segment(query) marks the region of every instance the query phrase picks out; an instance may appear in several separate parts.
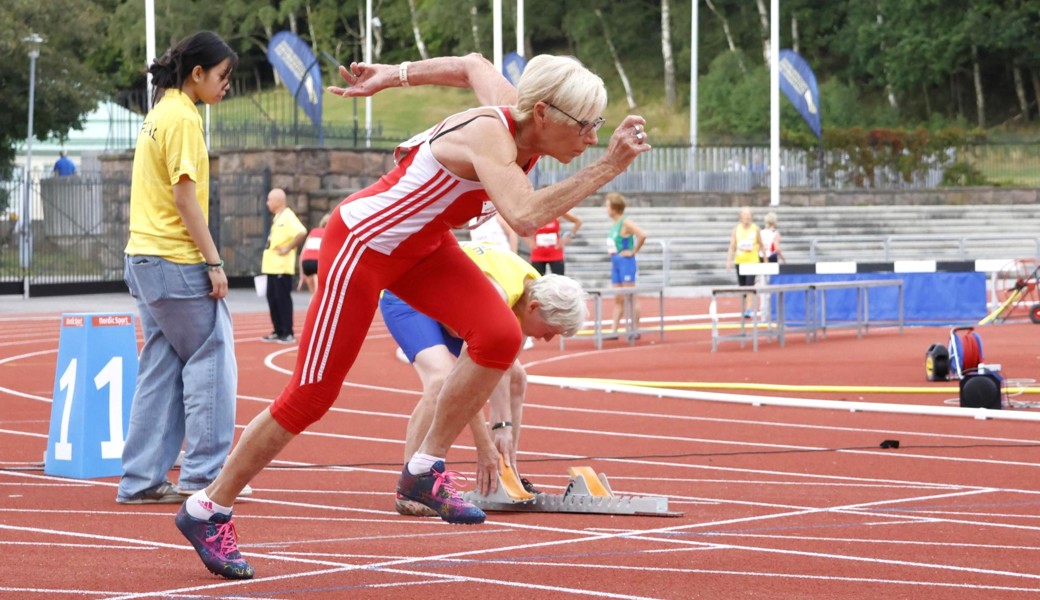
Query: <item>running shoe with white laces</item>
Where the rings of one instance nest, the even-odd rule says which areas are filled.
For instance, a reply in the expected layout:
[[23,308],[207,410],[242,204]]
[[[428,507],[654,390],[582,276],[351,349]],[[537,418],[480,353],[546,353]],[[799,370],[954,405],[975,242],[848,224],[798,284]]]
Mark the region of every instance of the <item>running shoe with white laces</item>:
[[397,488],[398,493],[405,498],[418,502],[432,509],[444,520],[453,524],[479,524],[485,522],[486,516],[481,509],[463,499],[454,486],[454,480],[464,480],[464,476],[455,471],[447,471],[444,461],[438,460],[432,466],[429,472],[418,475],[411,474],[406,464],[401,474]]
[[209,571],[229,579],[253,579],[254,569],[242,558],[237,545],[237,534],[230,515],[215,513],[208,520],[196,519],[186,512],[186,503],[182,505],[175,518],[175,524],[192,545]]

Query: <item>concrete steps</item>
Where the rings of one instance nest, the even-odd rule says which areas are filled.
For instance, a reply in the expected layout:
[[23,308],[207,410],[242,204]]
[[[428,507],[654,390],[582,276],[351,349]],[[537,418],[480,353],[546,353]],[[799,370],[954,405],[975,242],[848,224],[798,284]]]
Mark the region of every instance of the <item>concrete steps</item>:
[[[761,226],[766,212],[777,212],[783,252],[789,263],[832,261],[880,262],[894,260],[950,260],[1037,257],[1040,253],[1040,205],[967,205],[949,206],[913,205],[901,206],[784,207],[755,209],[755,222]],[[641,282],[664,283],[667,276],[667,286],[696,286],[735,284],[735,274],[724,269],[731,228],[738,222],[738,208],[697,207],[632,207],[625,212],[648,233],[648,242],[639,256]],[[609,259],[604,248],[611,223],[602,207],[581,207],[573,211],[585,221],[577,238],[567,249],[567,273],[589,287],[609,286]]]

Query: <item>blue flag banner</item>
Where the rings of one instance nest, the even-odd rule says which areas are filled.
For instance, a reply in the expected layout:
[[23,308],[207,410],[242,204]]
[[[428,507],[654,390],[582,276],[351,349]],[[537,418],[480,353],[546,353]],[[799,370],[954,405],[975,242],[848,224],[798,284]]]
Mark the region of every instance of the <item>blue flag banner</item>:
[[526,60],[521,56],[515,52],[510,52],[503,57],[503,74],[510,83],[517,87],[520,78],[526,66]]
[[296,101],[316,126],[322,127],[322,103],[323,89],[319,65],[307,43],[296,35],[288,31],[282,31],[273,36],[268,46],[268,60],[275,69],[284,83],[294,95]]
[[800,55],[791,50],[779,50],[779,61],[780,88],[788,98],[818,138],[822,136],[820,117],[819,93],[816,78],[810,66]]

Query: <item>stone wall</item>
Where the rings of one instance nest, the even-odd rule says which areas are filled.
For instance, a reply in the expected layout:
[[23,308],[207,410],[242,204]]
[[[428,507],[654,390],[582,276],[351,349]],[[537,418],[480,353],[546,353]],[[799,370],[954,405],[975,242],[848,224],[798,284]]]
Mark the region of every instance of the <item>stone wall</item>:
[[[222,257],[230,275],[243,276],[258,273],[262,251],[266,244],[269,222],[265,201],[270,187],[281,187],[286,191],[288,203],[308,228],[312,228],[349,193],[373,183],[393,166],[392,154],[387,151],[358,151],[313,148],[225,151],[211,155],[211,180],[220,187],[220,241]],[[105,227],[125,243],[128,229],[130,187],[133,152],[102,157],[103,199],[106,217]],[[121,256],[111,258],[110,268],[121,268]]]
[[[371,184],[393,167],[392,153],[384,150],[361,151],[317,148],[298,148],[293,149],[225,151],[211,155],[211,178],[224,185],[234,186],[243,174],[257,174],[270,169],[270,187],[280,187],[286,191],[288,203],[306,225],[313,226],[347,194]],[[107,178],[129,178],[132,170],[133,152],[126,152],[121,154],[102,156],[102,173]],[[112,201],[119,201],[118,197],[108,199]],[[129,202],[128,196],[122,201]]]

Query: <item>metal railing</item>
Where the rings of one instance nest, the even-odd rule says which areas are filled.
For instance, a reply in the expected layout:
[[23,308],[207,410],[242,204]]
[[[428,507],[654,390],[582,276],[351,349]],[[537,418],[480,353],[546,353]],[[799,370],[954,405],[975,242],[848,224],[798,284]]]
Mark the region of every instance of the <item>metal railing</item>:
[[[1019,238],[1012,243],[1007,236],[979,235],[956,237],[945,235],[911,235],[865,236],[823,236],[807,238],[784,237],[785,255],[790,263],[813,263],[823,261],[882,262],[925,259],[942,261],[956,260],[1033,258],[1040,259],[1040,236]],[[668,287],[698,285],[697,280],[716,282],[732,279],[734,275],[724,271],[729,237],[712,238],[672,238],[648,240],[639,254],[640,281]],[[598,245],[573,245],[567,247],[567,273],[585,283],[599,285],[610,277],[609,254]],[[971,243],[980,241],[1000,242],[993,246],[972,251]],[[830,253],[820,252],[820,246],[831,243],[839,244],[841,249]]]
[[[123,254],[129,235],[130,180],[125,177],[103,177],[98,173],[87,172],[72,176],[33,178],[29,185],[32,208],[31,238],[26,236],[25,222],[22,218],[26,184],[24,180],[15,180],[11,186],[21,194],[9,210],[9,217],[0,221],[0,287],[7,293],[30,293],[30,286],[118,282],[123,281]],[[227,273],[231,277],[253,275],[259,271],[262,249],[266,243],[269,215],[264,204],[271,177],[267,172],[228,174],[210,182],[210,230],[221,251]]]
[[[934,254],[949,257],[951,252],[956,252],[955,259],[986,258],[980,255],[978,249],[972,253],[970,249],[972,242],[999,242],[999,248],[984,248],[986,253],[995,252],[1001,256],[1015,255],[1040,257],[1040,236],[1030,238],[1018,236],[1000,235],[974,235],[957,237],[941,234],[933,234],[909,235],[902,234],[883,236],[818,236],[810,238],[784,237],[784,246],[808,243],[808,262],[815,262],[821,259],[821,246],[832,244],[846,249],[851,245],[868,249],[874,244],[880,244],[881,255],[870,255],[876,260],[890,261],[896,259],[897,249],[909,247],[918,248],[923,244],[928,244],[928,250]],[[831,253],[842,255],[847,254],[849,250],[839,250]],[[869,260],[869,258],[858,258],[857,260]]]

